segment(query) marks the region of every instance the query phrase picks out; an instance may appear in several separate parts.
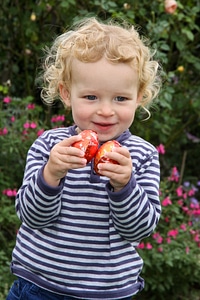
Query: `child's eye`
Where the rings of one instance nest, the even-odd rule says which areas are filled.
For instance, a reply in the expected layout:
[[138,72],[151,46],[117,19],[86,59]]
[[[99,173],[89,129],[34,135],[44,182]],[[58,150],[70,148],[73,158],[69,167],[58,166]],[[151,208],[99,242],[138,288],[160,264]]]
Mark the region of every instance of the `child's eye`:
[[115,100],[119,102],[123,102],[123,101],[127,100],[127,98],[122,96],[118,96],[114,98],[116,99]]
[[85,95],[87,96],[83,97],[89,100],[96,100],[98,98],[94,95]]

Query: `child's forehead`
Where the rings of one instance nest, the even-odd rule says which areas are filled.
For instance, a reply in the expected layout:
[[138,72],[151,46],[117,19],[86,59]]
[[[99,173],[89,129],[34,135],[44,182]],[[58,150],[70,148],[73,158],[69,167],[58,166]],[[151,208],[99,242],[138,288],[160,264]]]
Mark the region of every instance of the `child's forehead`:
[[93,61],[85,61],[76,57],[72,57],[71,62],[71,70],[74,71],[79,72],[80,69],[84,69],[85,68],[87,70],[91,68],[99,68],[100,64],[102,67],[103,68],[107,68],[110,66],[117,66],[126,65],[132,69],[137,72],[137,65],[131,62],[123,61],[122,62],[117,60],[115,61],[106,57],[107,56],[103,55],[98,59]]
[[85,84],[91,86],[92,84],[94,88],[101,86],[102,89],[105,89],[105,87],[110,88],[114,86],[115,89],[119,88],[124,81],[126,87],[132,86],[133,84],[138,85],[139,78],[138,75],[138,70],[134,67],[128,63],[121,62],[117,62],[113,63],[114,62],[109,61],[104,57],[99,60],[95,62],[90,62],[86,63],[81,61],[77,59],[73,59],[71,73],[71,78],[72,82],[76,83],[84,82]]

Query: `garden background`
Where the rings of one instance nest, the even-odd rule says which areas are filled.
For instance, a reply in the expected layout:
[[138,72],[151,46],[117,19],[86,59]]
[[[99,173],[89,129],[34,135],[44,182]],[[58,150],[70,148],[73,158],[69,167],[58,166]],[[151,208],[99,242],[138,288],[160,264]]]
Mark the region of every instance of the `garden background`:
[[[88,16],[97,16],[102,20],[113,18],[122,22],[126,20],[138,28],[141,35],[150,39],[150,45],[158,51],[156,55],[163,69],[163,86],[157,101],[151,109],[151,119],[143,121],[146,117],[141,111],[136,114],[136,119],[131,129],[132,133],[141,136],[155,145],[160,153],[161,174],[160,198],[162,203],[163,213],[159,224],[154,234],[139,245],[138,250],[144,260],[144,268],[142,274],[146,282],[145,290],[133,299],[142,300],[151,299],[162,300],[195,300],[200,299],[200,169],[200,54],[200,4],[199,0],[166,1],[162,0],[132,0],[125,2],[121,0],[114,1],[102,0],[36,0],[2,0],[0,4],[0,25],[1,29],[0,44],[0,203],[0,300],[4,300],[13,278],[9,271],[12,249],[14,245],[17,231],[20,223],[15,213],[14,202],[16,192],[21,184],[27,151],[34,140],[46,129],[62,126],[67,126],[71,124],[71,116],[69,111],[65,111],[59,102],[52,107],[45,106],[40,99],[40,88],[35,85],[35,79],[39,72],[44,47],[50,45],[56,35],[60,34],[75,21]],[[171,9],[166,7],[168,1],[172,3]]]

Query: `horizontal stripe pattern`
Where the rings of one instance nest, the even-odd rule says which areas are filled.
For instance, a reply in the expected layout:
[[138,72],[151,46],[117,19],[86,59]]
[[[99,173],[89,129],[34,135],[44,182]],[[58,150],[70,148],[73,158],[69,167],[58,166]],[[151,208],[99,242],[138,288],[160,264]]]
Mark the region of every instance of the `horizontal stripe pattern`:
[[16,209],[22,224],[18,233],[16,245],[13,252],[12,269],[13,273],[29,280],[40,286],[56,293],[91,299],[115,299],[121,297],[126,297],[134,294],[142,288],[142,280],[139,276],[143,263],[135,248],[142,239],[150,235],[155,228],[160,216],[161,211],[158,193],[159,185],[159,167],[158,154],[155,148],[141,138],[132,135],[127,130],[118,140],[123,146],[128,148],[133,162],[133,172],[131,180],[124,189],[116,193],[112,192],[108,178],[96,175],[92,170],[92,162],[82,169],[70,170],[67,175],[61,182],[59,187],[51,187],[47,185],[42,177],[43,168],[48,159],[51,148],[61,140],[75,134],[75,126],[67,128],[63,128],[47,131],[34,142],[28,153],[23,183],[17,194],[16,203]]

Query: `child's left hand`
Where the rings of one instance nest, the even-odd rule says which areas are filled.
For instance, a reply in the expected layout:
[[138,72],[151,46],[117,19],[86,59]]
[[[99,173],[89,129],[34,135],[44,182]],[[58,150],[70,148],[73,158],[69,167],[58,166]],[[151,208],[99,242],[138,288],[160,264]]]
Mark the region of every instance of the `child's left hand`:
[[110,178],[110,183],[114,189],[115,192],[121,190],[129,181],[131,177],[132,171],[132,162],[130,154],[127,148],[123,147],[116,147],[113,152],[109,152],[105,155],[110,159],[114,160],[119,164],[113,164],[108,162],[104,163],[99,163],[98,166],[98,172],[103,176]]

